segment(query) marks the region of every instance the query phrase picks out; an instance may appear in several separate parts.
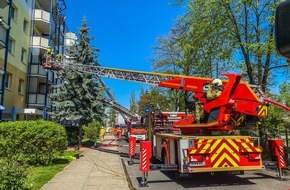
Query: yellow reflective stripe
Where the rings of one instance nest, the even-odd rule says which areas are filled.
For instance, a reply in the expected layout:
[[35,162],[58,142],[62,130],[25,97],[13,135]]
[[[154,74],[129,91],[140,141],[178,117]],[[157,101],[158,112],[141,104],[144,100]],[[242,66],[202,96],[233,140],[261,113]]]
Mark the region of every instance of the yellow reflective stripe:
[[[213,168],[217,168],[220,164],[220,163],[226,159],[228,161],[234,166],[232,167],[238,167],[239,165],[233,160],[231,158],[228,154],[223,154],[219,160],[214,164],[216,165],[213,165]],[[224,167],[226,163],[222,166]]]
[[209,141],[208,139],[208,141],[201,151],[199,152],[202,154],[206,152],[210,147],[212,140],[211,138]]
[[235,159],[239,161],[239,159],[240,159],[238,154],[237,154],[235,150],[234,150],[225,143],[224,142],[222,146],[221,144],[221,146],[212,157],[211,161],[213,162],[218,155],[219,157],[219,154],[224,154],[226,153],[222,152],[224,149],[229,150],[227,151],[234,154],[232,154],[235,158]]
[[212,151],[216,148],[219,143],[220,143],[221,139],[217,139],[213,144],[211,147],[211,151]]

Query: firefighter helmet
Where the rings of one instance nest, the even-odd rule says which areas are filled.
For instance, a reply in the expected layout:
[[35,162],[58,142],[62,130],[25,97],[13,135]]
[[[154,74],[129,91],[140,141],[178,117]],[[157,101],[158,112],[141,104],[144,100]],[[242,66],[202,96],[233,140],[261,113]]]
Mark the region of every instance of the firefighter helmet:
[[222,81],[219,79],[215,79],[212,81],[212,85],[217,86],[222,86]]

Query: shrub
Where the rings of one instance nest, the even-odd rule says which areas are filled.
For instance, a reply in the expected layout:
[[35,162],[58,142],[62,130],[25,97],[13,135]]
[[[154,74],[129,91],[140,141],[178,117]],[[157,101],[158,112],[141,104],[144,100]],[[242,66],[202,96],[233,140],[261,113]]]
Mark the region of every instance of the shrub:
[[0,159],[0,190],[24,190],[29,189],[28,186],[27,178],[28,172],[27,167],[25,167],[21,165],[14,161],[8,160],[10,161],[2,159],[1,161]]
[[0,157],[7,158],[11,160],[15,160],[22,163],[28,163],[34,165],[46,165],[51,164],[53,158],[61,154],[66,148],[67,143],[66,140],[66,135],[65,131],[63,127],[55,123],[48,121],[38,120],[36,121],[22,121],[12,122],[0,123]]
[[96,142],[96,141],[99,137],[100,133],[100,129],[102,125],[99,121],[94,121],[88,124],[88,125],[83,127],[83,128],[85,135],[86,139],[90,139],[91,141]]
[[90,147],[94,145],[95,143],[96,142],[89,139],[84,139],[82,142],[82,146],[86,147]]
[[78,137],[79,129],[78,127],[68,126],[70,127],[65,127],[67,137],[68,145],[71,146],[78,145]]

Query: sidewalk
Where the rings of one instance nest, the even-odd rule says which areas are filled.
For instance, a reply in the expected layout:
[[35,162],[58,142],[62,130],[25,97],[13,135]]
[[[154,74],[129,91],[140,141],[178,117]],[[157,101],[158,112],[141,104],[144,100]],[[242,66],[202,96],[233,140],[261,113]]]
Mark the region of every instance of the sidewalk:
[[129,190],[128,184],[121,160],[119,155],[118,146],[118,141],[113,141],[114,137],[112,135],[106,134],[105,139],[101,146],[95,149],[85,148],[80,150],[84,150],[84,155],[70,163],[64,170],[60,172],[55,176],[46,184],[40,190]]

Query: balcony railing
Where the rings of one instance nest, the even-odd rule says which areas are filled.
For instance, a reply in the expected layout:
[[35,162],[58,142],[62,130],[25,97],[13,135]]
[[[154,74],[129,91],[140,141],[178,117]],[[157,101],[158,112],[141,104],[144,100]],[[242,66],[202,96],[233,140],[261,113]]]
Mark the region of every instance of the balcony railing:
[[34,36],[32,40],[32,46],[35,47],[41,48],[43,49],[47,49],[48,47],[49,42],[47,38],[36,36]]
[[48,77],[49,81],[51,81],[52,83],[53,77],[53,72],[49,70],[47,71],[45,70],[47,69],[44,69],[42,65],[31,65],[31,76],[47,77],[46,76],[46,72],[49,72],[48,73]]
[[41,32],[47,34],[49,33],[50,23],[50,13],[43,10],[37,9],[36,8],[34,18],[36,26]]
[[5,8],[8,4],[8,0],[0,0],[0,8]]
[[[29,103],[28,101],[29,106],[42,107],[45,105],[45,94],[43,93],[29,93],[29,101],[28,99]],[[51,100],[47,95],[47,107],[50,107],[51,105]]]

